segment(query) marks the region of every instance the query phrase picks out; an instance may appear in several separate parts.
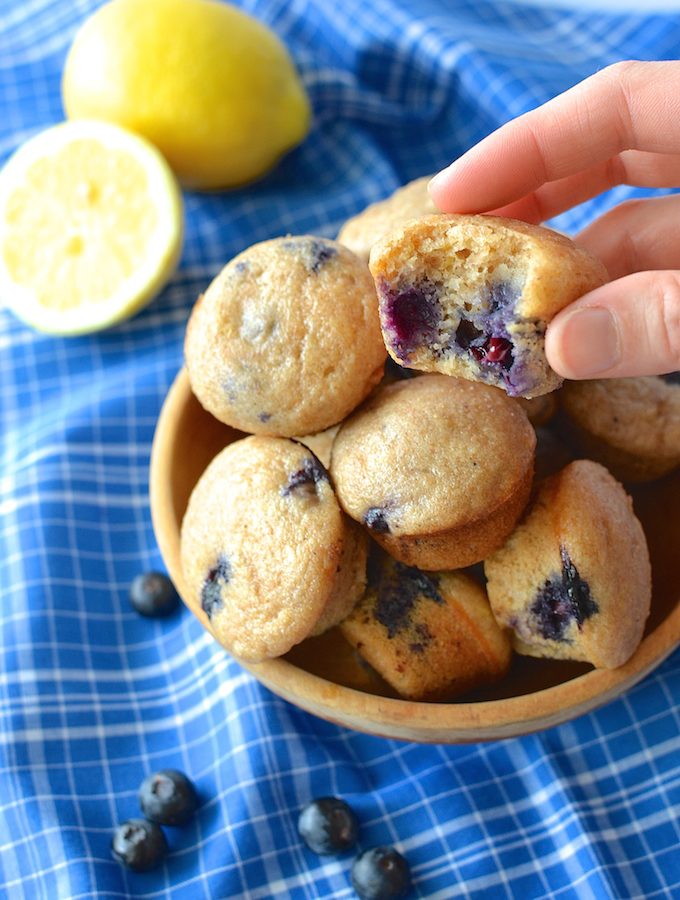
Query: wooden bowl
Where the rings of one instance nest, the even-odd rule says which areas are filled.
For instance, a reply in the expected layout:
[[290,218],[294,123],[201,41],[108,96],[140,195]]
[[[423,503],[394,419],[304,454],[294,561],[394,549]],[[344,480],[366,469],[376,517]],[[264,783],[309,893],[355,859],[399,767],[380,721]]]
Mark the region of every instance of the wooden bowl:
[[[500,683],[456,701],[437,703],[407,701],[397,698],[383,682],[344,665],[350,657],[348,646],[335,629],[324,636],[307,640],[283,657],[256,664],[239,663],[274,693],[321,718],[370,734],[419,742],[464,743],[518,736],[565,722],[602,705],[622,694],[660,663],[680,643],[680,610],[676,559],[680,543],[680,472],[634,491],[635,508],[647,534],[652,561],[654,587],[652,610],[642,643],[627,664],[615,670],[596,670],[586,664],[535,659],[516,655],[509,675]],[[180,526],[190,493],[204,469],[219,450],[242,435],[205,412],[191,392],[187,375],[182,369],[168,393],[158,421],[151,454],[150,490],[152,518],[158,544],[168,571],[186,605],[210,632],[209,620],[185,589],[180,562]]]

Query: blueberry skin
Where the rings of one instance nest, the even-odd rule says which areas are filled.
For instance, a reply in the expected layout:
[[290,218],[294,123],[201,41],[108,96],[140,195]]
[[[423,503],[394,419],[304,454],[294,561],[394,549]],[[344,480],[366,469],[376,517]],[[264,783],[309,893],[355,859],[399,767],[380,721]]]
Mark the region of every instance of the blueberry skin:
[[295,492],[303,496],[311,497],[317,495],[317,485],[322,482],[329,482],[330,480],[328,472],[321,462],[315,456],[305,458],[302,462],[302,467],[290,475],[287,483],[281,492],[282,496],[289,496]]
[[537,629],[543,638],[555,641],[568,642],[567,634],[574,620],[580,630],[587,619],[599,612],[599,604],[592,598],[588,582],[581,578],[577,569],[565,547],[561,544],[560,551],[562,562],[562,571],[546,581],[538,591],[530,608]]
[[356,858],[352,866],[351,875],[352,886],[361,900],[389,900],[406,896],[411,886],[410,868],[405,858],[392,847],[380,846],[365,851]]
[[129,594],[130,602],[137,612],[148,617],[159,617],[168,615],[176,609],[179,603],[179,596],[172,582],[165,574],[155,571],[151,571],[138,575],[132,582]]
[[379,534],[389,534],[391,531],[388,519],[388,515],[385,509],[378,507],[370,507],[364,515],[364,524],[371,530]]
[[430,343],[435,339],[442,312],[437,287],[426,279],[401,288],[390,288],[385,281],[378,285],[382,301],[382,314],[385,326],[391,333],[392,338],[391,342],[396,354],[402,362],[408,362],[409,355],[423,343]]
[[322,797],[311,802],[301,811],[298,821],[298,833],[309,849],[318,854],[323,855],[343,852],[354,846],[358,836],[358,824],[355,814],[346,802],[336,797]]
[[[425,573],[414,567],[410,567],[395,561],[393,568],[382,571],[379,578],[376,591],[376,600],[373,612],[373,617],[387,629],[387,635],[390,639],[412,626],[412,612],[424,597],[441,605],[445,602],[438,589],[439,577],[434,573]],[[421,636],[425,636],[421,629]]]
[[201,589],[201,607],[207,615],[210,620],[216,610],[223,606],[221,593],[222,587],[228,584],[231,578],[232,573],[230,561],[223,553],[218,558],[216,563],[209,571]]
[[150,775],[143,781],[139,791],[139,801],[140,807],[146,818],[155,823],[167,825],[178,825],[186,823],[192,816],[198,807],[198,798],[193,784],[185,774],[175,769],[164,769]]
[[114,833],[111,846],[112,854],[116,860],[130,869],[138,872],[150,870],[158,866],[166,855],[168,849],[165,837],[160,827],[156,824],[140,818],[133,818],[119,825]]

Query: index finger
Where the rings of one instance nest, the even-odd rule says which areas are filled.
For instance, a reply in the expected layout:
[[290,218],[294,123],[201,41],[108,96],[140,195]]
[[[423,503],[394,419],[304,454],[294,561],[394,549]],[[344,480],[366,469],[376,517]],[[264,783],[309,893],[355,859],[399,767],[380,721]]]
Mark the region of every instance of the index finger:
[[567,177],[629,149],[676,154],[680,148],[680,62],[646,62],[626,61],[607,67],[554,99],[506,124],[479,143],[435,177],[430,184],[431,199],[445,212],[483,212],[500,207],[522,198],[546,183]]

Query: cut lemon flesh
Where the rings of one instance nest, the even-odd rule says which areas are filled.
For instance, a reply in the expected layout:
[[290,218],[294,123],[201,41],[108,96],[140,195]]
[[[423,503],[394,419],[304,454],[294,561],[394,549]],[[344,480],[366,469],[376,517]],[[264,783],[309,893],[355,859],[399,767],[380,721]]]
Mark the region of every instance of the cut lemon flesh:
[[111,124],[83,120],[64,123],[42,132],[19,148],[0,173],[0,299],[19,317],[40,331],[56,334],[82,334],[105,328],[135,313],[156,294],[172,274],[180,254],[182,238],[182,201],[178,184],[161,154],[143,139]]

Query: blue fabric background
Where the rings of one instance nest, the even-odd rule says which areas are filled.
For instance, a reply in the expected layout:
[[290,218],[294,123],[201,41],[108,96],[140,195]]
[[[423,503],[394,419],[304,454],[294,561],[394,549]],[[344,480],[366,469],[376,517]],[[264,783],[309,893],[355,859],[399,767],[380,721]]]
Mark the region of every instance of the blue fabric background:
[[[226,655],[186,610],[166,621],[144,620],[128,607],[127,588],[137,572],[162,565],[151,528],[147,487],[150,444],[161,402],[181,362],[182,335],[193,300],[228,258],[255,241],[288,232],[333,235],[345,219],[414,177],[435,171],[492,129],[619,58],[674,58],[680,48],[680,19],[675,15],[619,15],[564,11],[491,0],[249,0],[240,4],[278,32],[296,58],[315,109],[314,128],[306,141],[260,184],[227,195],[186,195],[187,237],[179,271],[164,292],[139,316],[105,333],[70,340],[39,336],[0,310],[0,635],[0,892],[10,898],[349,898],[350,857],[320,859],[302,848],[294,827],[299,808],[313,796],[340,793],[356,807],[362,820],[362,846],[394,842],[412,863],[416,897],[625,898],[680,897],[680,718],[675,700],[680,690],[680,654],[676,653],[625,697],[594,714],[535,736],[476,746],[420,746],[363,736],[315,719],[271,695]],[[32,134],[62,118],[59,77],[74,30],[98,4],[92,0],[0,0],[0,161]],[[125,872],[109,855],[114,825],[137,812],[136,788],[149,771],[171,765],[193,776],[205,802],[191,825],[169,831],[173,853],[159,870],[139,876]],[[557,221],[572,232],[610,204],[635,192],[623,186]]]

